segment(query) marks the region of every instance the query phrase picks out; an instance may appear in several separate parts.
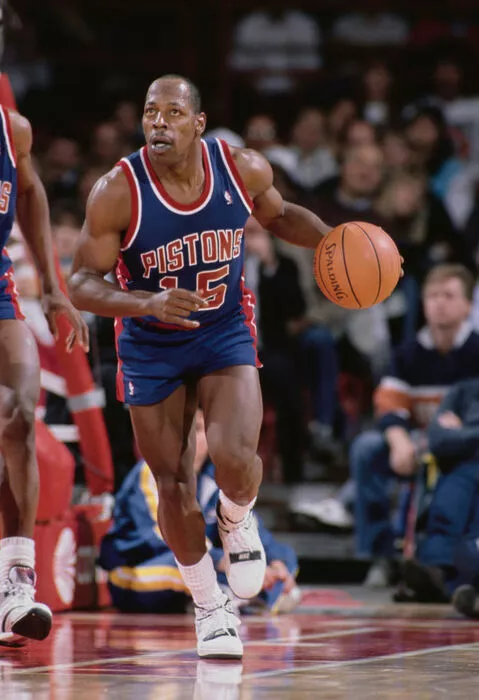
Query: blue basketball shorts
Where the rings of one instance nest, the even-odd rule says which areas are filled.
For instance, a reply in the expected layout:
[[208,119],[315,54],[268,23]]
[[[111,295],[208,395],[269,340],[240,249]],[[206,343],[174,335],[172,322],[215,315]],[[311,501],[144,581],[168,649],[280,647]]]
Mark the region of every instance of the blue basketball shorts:
[[130,405],[150,405],[162,401],[183,384],[228,367],[242,365],[260,366],[257,355],[255,326],[239,310],[215,322],[201,327],[193,331],[165,330],[134,319],[116,319],[116,331],[118,360],[117,395],[119,400]]
[[18,301],[18,296],[13,275],[13,267],[9,260],[6,264],[4,258],[0,264],[1,265],[0,276],[0,320],[23,320],[25,318],[20,309]]

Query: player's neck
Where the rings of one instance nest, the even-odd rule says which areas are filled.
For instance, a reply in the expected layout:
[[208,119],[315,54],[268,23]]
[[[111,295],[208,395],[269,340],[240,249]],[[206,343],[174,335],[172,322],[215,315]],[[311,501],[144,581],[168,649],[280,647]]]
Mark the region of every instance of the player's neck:
[[201,143],[198,139],[193,145],[189,152],[181,160],[174,164],[163,165],[150,158],[151,163],[156,175],[164,184],[169,182],[180,185],[186,189],[197,187],[203,183],[205,175],[203,167],[202,148]]

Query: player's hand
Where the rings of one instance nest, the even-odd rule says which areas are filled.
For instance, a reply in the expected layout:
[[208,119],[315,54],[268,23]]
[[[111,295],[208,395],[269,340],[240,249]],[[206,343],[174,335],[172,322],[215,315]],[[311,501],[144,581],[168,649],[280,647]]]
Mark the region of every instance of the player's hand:
[[295,581],[294,579],[283,562],[279,560],[273,560],[266,568],[265,577],[263,585],[263,590],[270,590],[278,580],[284,582],[284,592],[288,593],[295,587]]
[[57,316],[62,314],[66,315],[72,327],[66,341],[67,352],[70,352],[77,345],[82,348],[87,353],[89,349],[89,331],[87,326],[79,311],[72,304],[64,293],[59,288],[49,293],[44,293],[42,297],[42,307],[48,323],[49,328],[55,339],[58,339],[59,333],[57,325]]
[[163,291],[154,295],[148,302],[148,313],[154,316],[164,323],[178,325],[188,329],[195,329],[200,325],[198,321],[189,320],[190,315],[202,308],[206,308],[208,304],[202,297],[200,292],[194,292],[180,288],[176,288]]
[[440,426],[447,429],[460,429],[463,425],[462,421],[456,414],[451,411],[447,411],[440,414],[437,419]]

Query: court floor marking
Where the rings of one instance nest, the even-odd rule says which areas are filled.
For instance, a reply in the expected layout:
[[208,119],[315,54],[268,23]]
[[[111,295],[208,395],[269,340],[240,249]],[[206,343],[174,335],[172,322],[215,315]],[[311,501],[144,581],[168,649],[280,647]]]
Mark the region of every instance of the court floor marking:
[[306,673],[321,671],[352,666],[367,665],[375,662],[399,660],[449,651],[455,651],[464,650],[477,651],[479,648],[479,643],[468,644],[463,644],[444,646],[399,653],[382,655],[359,659],[347,660],[335,662],[328,662],[288,669],[282,669],[252,673],[243,675],[241,680],[254,680],[258,679],[283,676],[291,674]]
[[[16,675],[24,675],[49,671],[57,671],[94,666],[98,666],[102,667],[106,665],[134,662],[141,660],[164,658],[170,658],[179,655],[191,654],[196,652],[196,647],[193,648],[183,649],[136,654],[138,655],[101,659],[96,659],[67,663],[20,669],[12,669],[12,673]],[[334,638],[359,634],[364,634],[376,631],[376,628],[370,627],[358,628],[350,630],[344,630],[299,636],[297,640],[292,640],[288,637],[284,637],[271,640],[254,640],[244,642],[245,648],[261,646],[279,646],[281,642],[289,642],[293,646],[304,639],[319,638],[319,639]],[[101,667],[98,672],[101,673]]]

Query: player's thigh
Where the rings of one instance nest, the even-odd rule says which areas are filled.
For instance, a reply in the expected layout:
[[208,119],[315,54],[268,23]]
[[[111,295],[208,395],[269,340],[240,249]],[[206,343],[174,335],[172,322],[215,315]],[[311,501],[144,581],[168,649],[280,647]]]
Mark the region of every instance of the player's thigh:
[[8,404],[22,407],[23,412],[33,420],[34,411],[40,395],[40,366],[37,345],[33,335],[25,322],[18,320],[0,320],[0,410],[8,410]]
[[139,450],[142,456],[148,464],[154,475],[159,477],[171,475],[182,478],[191,476],[195,445],[195,415],[197,407],[197,399],[196,388],[193,384],[183,384],[158,404],[141,406],[135,405],[130,405],[130,413],[134,431]]
[[205,424],[209,453],[214,463],[219,464],[226,452],[236,456],[249,458],[257,449],[263,414],[262,396],[257,368],[249,365],[240,365],[226,368],[207,375],[200,379],[198,385],[198,397],[205,416]]

